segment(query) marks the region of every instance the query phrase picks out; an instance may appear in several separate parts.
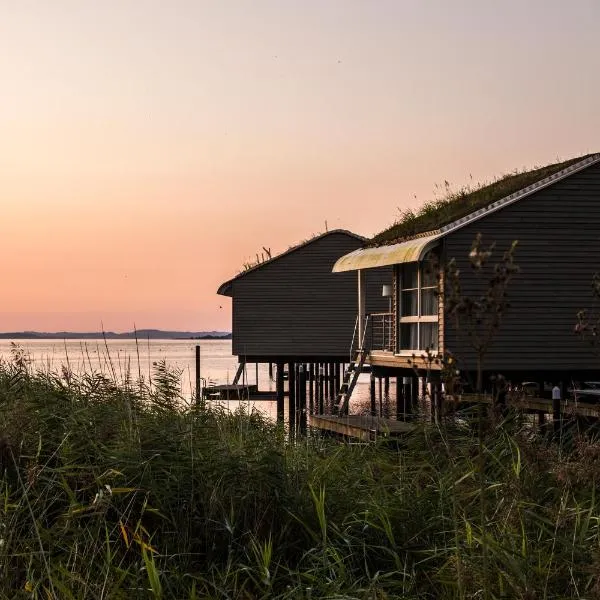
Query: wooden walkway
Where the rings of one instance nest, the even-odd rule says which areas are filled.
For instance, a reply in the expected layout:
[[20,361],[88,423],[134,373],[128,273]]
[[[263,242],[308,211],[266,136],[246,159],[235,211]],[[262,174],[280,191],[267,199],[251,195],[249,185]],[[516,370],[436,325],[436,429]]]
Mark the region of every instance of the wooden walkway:
[[370,441],[380,436],[390,436],[399,435],[411,432],[415,427],[413,424],[379,417],[359,415],[351,415],[342,417],[323,415],[309,415],[309,421],[310,426],[323,430],[359,439],[362,441]]
[[[322,430],[365,441],[371,441],[380,436],[396,436],[408,433],[414,430],[416,426],[412,423],[367,415],[332,416],[326,415],[309,415],[309,426]],[[553,415],[553,401],[545,398],[521,396],[517,398],[507,398],[506,405],[515,409],[530,413],[547,414]],[[560,401],[560,412],[563,417],[574,416],[600,418],[600,402],[596,403],[576,401],[569,399]],[[493,399],[490,395],[464,394],[458,397],[459,404],[492,404]]]
[[[506,405],[515,409],[525,411],[537,412],[549,414],[553,413],[553,401],[545,398],[521,396],[517,398],[507,397]],[[560,410],[563,415],[575,415],[587,417],[600,417],[600,402],[596,403],[576,401],[569,399],[560,401]],[[476,404],[478,403],[491,404],[493,400],[490,395],[464,394],[458,397],[458,403],[469,403]]]

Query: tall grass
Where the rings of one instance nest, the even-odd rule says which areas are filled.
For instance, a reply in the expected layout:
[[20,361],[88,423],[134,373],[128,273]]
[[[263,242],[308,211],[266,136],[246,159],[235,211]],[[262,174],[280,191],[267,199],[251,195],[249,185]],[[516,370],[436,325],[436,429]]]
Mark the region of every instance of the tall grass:
[[372,238],[368,245],[376,246],[399,242],[415,235],[440,228],[527,187],[572,165],[587,158],[589,154],[546,166],[514,172],[500,177],[492,182],[474,186],[468,185],[456,191],[452,191],[448,181],[442,188],[443,196],[423,204],[416,212],[409,209],[401,213],[399,218],[389,227]]
[[314,436],[290,444],[283,429],[256,413],[231,414],[202,406],[182,406],[173,374],[163,364],[154,375],[152,390],[140,385],[118,386],[102,375],[32,374],[25,363],[0,364],[0,598],[220,598],[589,598],[600,597],[600,504],[595,486],[600,475],[600,444],[576,437],[567,451],[537,437],[510,419],[487,430],[478,445],[476,428],[456,421],[439,428],[425,427],[395,444],[352,445]]

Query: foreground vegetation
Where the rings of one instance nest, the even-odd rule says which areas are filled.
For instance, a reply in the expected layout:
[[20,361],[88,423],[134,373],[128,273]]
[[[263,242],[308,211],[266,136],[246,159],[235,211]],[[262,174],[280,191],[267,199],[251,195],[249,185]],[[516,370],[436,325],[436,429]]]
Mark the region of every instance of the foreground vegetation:
[[600,443],[573,438],[567,448],[535,437],[515,420],[494,425],[480,437],[465,425],[447,425],[442,429],[423,428],[400,444],[346,445],[313,437],[290,446],[282,430],[255,413],[230,415],[203,407],[180,408],[174,375],[161,366],[152,386],[115,385],[100,375],[31,374],[23,361],[0,365],[0,598],[498,598],[600,598],[600,504],[595,486],[600,473]]

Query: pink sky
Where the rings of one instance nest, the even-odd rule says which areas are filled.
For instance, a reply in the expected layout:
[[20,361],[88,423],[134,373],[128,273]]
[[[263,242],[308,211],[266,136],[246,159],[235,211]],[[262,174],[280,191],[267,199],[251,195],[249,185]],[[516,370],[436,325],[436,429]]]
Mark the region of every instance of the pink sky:
[[329,226],[371,235],[389,225],[403,207],[414,207],[433,197],[434,185],[447,179],[455,187],[513,170],[600,150],[600,4],[595,0],[506,0],[502,2],[427,0],[262,0],[178,1],[146,0],[33,0],[0,3],[0,232],[0,330],[98,330],[126,330],[147,327],[197,330],[230,328],[230,301],[216,295],[216,288],[265,245],[275,253]]

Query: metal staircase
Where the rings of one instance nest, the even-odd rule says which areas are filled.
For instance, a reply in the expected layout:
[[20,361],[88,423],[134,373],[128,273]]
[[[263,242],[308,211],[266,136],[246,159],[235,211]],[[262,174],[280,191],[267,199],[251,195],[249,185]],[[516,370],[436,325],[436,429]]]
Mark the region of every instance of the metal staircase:
[[[348,412],[350,398],[359,378],[369,352],[365,347],[366,334],[369,318],[368,314],[365,319],[362,343],[360,348],[354,351],[351,350],[351,359],[348,368],[345,370],[342,382],[338,391],[334,407],[337,414],[341,416],[347,414]],[[358,317],[357,319],[351,345],[353,348],[358,322]]]

